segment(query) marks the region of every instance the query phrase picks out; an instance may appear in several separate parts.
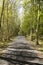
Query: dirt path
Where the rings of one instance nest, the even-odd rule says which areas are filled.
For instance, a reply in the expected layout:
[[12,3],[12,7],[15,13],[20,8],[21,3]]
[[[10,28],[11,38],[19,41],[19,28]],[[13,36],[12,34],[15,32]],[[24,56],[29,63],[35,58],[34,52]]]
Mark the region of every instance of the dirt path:
[[[37,64],[43,65],[43,54],[41,57],[41,52],[38,51],[33,48],[30,44],[25,38],[24,36],[20,36],[16,37],[14,41],[4,50],[3,51],[1,54],[3,54],[1,56],[5,59],[9,61],[8,59],[13,60],[13,64],[15,59],[17,62],[15,63],[19,62],[22,63],[27,62],[25,63],[30,63],[34,64],[32,63]],[[10,62],[11,62],[11,61],[10,60]],[[11,65],[11,64],[10,63],[10,65]],[[23,63],[23,65],[24,65],[24,64]]]

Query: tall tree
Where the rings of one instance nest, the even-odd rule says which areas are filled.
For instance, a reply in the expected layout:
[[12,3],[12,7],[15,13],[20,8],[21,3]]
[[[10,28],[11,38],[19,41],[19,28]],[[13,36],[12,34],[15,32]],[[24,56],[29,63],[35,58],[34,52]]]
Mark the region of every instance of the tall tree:
[[3,0],[2,9],[1,15],[0,18],[0,29],[1,27],[1,22],[4,10],[4,8],[5,0]]
[[37,21],[36,32],[36,44],[39,45],[39,41],[37,40],[39,40],[39,36],[40,24],[40,0],[37,0],[38,9],[37,12],[37,19],[36,23]]
[[0,41],[2,39],[2,35],[1,28],[2,16],[3,16],[4,8],[5,0],[3,0],[2,7],[2,9],[0,19]]

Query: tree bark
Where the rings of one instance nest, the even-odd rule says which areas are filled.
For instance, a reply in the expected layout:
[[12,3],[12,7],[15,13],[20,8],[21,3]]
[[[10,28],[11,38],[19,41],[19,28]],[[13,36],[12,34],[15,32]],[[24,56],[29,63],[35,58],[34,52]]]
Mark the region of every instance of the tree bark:
[[40,23],[40,14],[39,16],[40,12],[39,14],[40,10],[40,0],[39,0],[38,7],[38,12],[39,18],[37,15],[38,20],[37,18],[37,23],[36,34],[36,45],[39,45],[39,35]]
[[5,0],[3,0],[2,9],[0,20],[0,29],[1,27],[1,22],[4,10],[4,8]]
[[2,18],[4,10],[4,8],[5,0],[3,0],[2,9],[2,10],[0,18],[0,40],[2,40],[2,35],[1,26]]

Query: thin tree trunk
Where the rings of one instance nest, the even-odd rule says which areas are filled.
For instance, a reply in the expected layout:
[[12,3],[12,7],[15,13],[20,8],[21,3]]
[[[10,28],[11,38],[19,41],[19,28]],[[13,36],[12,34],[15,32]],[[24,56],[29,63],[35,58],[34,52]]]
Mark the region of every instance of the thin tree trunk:
[[[4,35],[5,30],[4,32],[4,27],[3,27],[2,34],[2,39],[4,42],[5,36],[4,37],[5,33]],[[5,26],[4,25],[5,13],[3,13],[3,19],[2,23],[3,21],[3,26]]]
[[32,42],[32,29],[30,29],[30,39]]
[[9,40],[9,29],[8,20],[9,16],[8,9],[8,1],[7,4],[7,32],[8,30],[7,35],[7,40]]
[[[37,20],[37,24],[36,35],[36,44],[39,45],[39,35],[40,23],[40,15],[39,18]],[[39,2],[38,5],[39,3],[38,10],[38,14],[39,16],[40,8],[40,0]]]
[[4,8],[5,0],[3,0],[2,9],[0,20],[0,29],[1,27],[1,22],[4,10]]
[[2,18],[4,10],[4,8],[5,0],[3,0],[2,9],[1,15],[0,18],[0,40],[2,40],[2,36],[1,25]]

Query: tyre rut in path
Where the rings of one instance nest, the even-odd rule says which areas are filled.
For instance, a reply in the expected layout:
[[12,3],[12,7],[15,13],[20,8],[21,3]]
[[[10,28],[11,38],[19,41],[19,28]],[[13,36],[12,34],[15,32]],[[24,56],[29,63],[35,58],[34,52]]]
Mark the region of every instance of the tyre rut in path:
[[[8,61],[14,64],[25,65],[25,64],[34,65],[34,64],[37,65],[43,65],[43,57],[42,57],[37,54],[40,54],[40,52],[36,50],[33,49],[30,44],[25,38],[24,36],[20,36],[16,37],[14,41],[13,40],[13,44],[12,42],[4,51],[3,49],[3,54],[2,52],[0,58]],[[10,65],[11,65],[11,64],[10,63]]]

